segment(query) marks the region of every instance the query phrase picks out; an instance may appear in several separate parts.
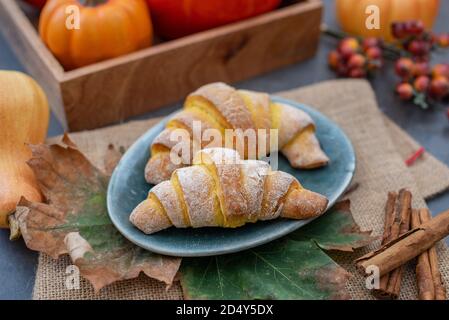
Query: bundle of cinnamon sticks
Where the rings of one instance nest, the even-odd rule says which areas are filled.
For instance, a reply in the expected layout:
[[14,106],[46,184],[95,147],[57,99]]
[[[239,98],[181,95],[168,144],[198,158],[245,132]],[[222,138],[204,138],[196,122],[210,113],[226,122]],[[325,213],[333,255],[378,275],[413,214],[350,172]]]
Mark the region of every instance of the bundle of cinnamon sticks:
[[389,192],[385,208],[385,216],[384,231],[380,248],[356,260],[357,267],[368,276],[373,265],[378,268],[380,279],[377,287],[372,292],[378,299],[395,299],[399,296],[404,266],[409,261],[416,258],[416,274],[420,300],[446,300],[446,290],[442,281],[438,265],[438,259],[435,244],[449,234],[449,210],[436,216],[433,220],[428,209],[412,209],[412,194],[404,188],[398,192]]

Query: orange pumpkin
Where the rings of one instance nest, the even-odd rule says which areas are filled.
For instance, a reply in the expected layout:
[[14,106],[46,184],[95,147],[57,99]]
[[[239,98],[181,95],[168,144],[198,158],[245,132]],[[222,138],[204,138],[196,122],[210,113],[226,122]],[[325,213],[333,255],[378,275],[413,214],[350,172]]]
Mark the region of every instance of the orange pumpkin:
[[[439,4],[439,0],[336,0],[336,11],[339,22],[344,31],[356,35],[368,37],[370,36],[381,37],[387,40],[392,40],[391,27],[392,22],[398,21],[417,20],[422,20],[427,29],[431,29],[438,13]],[[368,16],[365,9],[371,5],[376,5],[379,9],[380,17],[380,29],[371,29],[366,28],[366,20]]]
[[[49,0],[42,11],[39,23],[39,33],[44,42],[60,62],[67,69],[72,69],[132,52],[150,46],[152,41],[152,26],[148,9],[144,0]],[[79,29],[75,29],[77,16],[79,19]]]

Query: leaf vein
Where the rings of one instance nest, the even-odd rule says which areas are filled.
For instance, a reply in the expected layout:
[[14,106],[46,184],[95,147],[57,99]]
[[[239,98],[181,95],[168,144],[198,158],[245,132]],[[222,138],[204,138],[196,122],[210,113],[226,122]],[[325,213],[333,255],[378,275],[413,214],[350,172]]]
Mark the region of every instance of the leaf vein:
[[278,283],[279,282],[276,276],[276,272],[280,274],[283,277],[290,283],[295,287],[306,294],[311,297],[313,297],[313,295],[310,291],[303,288],[299,286],[292,280],[286,275],[278,268],[256,252],[255,251],[251,251],[255,256],[264,262],[274,270],[275,279]]
[[221,297],[224,297],[223,286],[222,280],[219,267],[218,261],[218,257],[215,257],[216,264],[218,277],[219,280],[219,284],[221,292]]

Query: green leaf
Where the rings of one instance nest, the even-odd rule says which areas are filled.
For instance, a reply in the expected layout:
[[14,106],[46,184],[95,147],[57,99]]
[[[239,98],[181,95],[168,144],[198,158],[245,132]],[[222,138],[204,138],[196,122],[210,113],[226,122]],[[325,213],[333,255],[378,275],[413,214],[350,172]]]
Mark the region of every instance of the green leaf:
[[342,201],[334,206],[329,213],[324,215],[315,221],[307,225],[296,232],[292,233],[289,237],[296,240],[312,239],[323,249],[328,250],[336,250],[350,252],[357,248],[365,246],[372,242],[374,238],[370,237],[371,231],[361,231],[359,227],[354,220],[350,210],[350,205],[349,201]]
[[326,214],[303,228],[280,240],[239,253],[213,257],[184,259],[181,269],[181,282],[186,298],[195,299],[345,299],[349,297],[345,285],[349,277],[348,273],[331,259],[321,248],[349,251],[367,244],[374,240],[367,232],[361,232],[359,227],[355,223],[349,210],[349,201],[338,204]]
[[106,193],[109,180],[108,176],[93,166],[66,136],[62,145],[43,145],[31,146],[33,156],[29,163],[34,172],[47,203],[33,203],[22,198],[15,216],[20,226],[21,232],[27,246],[31,249],[45,253],[55,258],[68,253],[73,261],[80,269],[81,274],[90,281],[96,290],[115,281],[137,277],[140,272],[171,285],[180,265],[180,259],[151,253],[136,246],[122,236],[114,226],[108,216],[106,204]]

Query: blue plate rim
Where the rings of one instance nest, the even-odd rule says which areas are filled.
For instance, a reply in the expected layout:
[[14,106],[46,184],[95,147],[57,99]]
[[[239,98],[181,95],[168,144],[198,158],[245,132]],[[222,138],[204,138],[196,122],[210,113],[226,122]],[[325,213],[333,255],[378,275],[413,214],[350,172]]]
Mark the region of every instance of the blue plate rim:
[[[107,209],[109,217],[117,230],[128,240],[138,246],[151,252],[157,253],[170,256],[183,257],[195,257],[212,256],[235,253],[259,246],[283,237],[316,219],[316,218],[305,220],[291,221],[290,225],[284,228],[281,232],[275,233],[262,239],[256,238],[252,241],[246,241],[244,245],[227,247],[224,243],[221,250],[210,251],[188,250],[182,252],[170,250],[170,248],[163,248],[135,240],[132,236],[129,236],[126,227],[122,227],[119,217],[112,214],[110,209],[113,205],[109,196],[112,191],[112,187],[117,179],[118,168],[125,159],[127,152],[132,153],[139,145],[141,141],[146,139],[147,135],[151,135],[153,130],[155,130],[158,126],[162,126],[179,111],[175,111],[162,119],[157,125],[149,129],[134,142],[125,153],[114,170],[109,182],[107,193]],[[294,101],[274,95],[269,95],[273,101],[287,104],[294,107],[301,106],[307,113],[319,115],[335,126],[340,130],[346,145],[351,152],[350,157],[350,161],[354,164],[352,170],[348,171],[343,182],[335,193],[338,195],[330,199],[326,211],[334,205],[348,187],[353,179],[357,163],[354,148],[351,141],[342,128],[337,124],[322,113],[315,109],[305,104]]]

